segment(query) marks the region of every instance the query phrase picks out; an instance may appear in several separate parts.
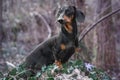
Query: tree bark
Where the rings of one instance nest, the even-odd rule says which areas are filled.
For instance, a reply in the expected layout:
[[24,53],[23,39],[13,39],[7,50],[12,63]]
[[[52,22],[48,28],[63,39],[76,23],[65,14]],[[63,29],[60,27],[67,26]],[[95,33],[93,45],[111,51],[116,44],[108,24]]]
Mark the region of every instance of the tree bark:
[[[115,40],[116,46],[116,52],[119,65],[119,71],[120,69],[120,12],[119,12],[117,13],[115,14],[117,15],[114,15],[113,19],[115,31],[115,38],[116,42]],[[120,8],[120,4],[119,0],[112,0],[112,10],[116,10],[116,9]]]
[[3,56],[2,48],[2,44],[4,37],[4,33],[2,23],[2,5],[3,1],[1,0],[0,1],[0,72],[4,72],[7,71],[7,66],[5,62],[5,58]]
[[[106,69],[106,70],[109,69],[111,70],[116,68],[118,65],[118,63],[116,57],[116,52],[115,39],[113,31],[114,27],[113,26],[112,17],[110,17],[106,20],[105,20],[98,25],[97,32],[98,49],[97,52],[96,65],[99,67]],[[97,0],[97,5],[98,3],[96,13],[98,14],[103,11],[104,11],[104,9],[110,5],[111,5],[111,0]],[[107,10],[100,16],[98,17],[100,18],[105,15],[111,12],[112,10],[111,8]]]

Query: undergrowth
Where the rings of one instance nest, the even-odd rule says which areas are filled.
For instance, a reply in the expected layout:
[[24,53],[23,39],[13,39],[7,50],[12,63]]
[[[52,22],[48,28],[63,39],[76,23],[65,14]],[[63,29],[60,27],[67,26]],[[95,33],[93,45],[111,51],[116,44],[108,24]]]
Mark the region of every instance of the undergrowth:
[[78,61],[69,61],[68,63],[64,64],[63,63],[63,67],[62,69],[58,69],[57,66],[53,65],[55,64],[48,66],[43,66],[41,70],[42,71],[38,71],[37,74],[34,75],[30,77],[25,78],[27,79],[23,78],[22,77],[26,74],[28,76],[32,75],[31,74],[27,69],[26,71],[22,65],[20,65],[20,66],[13,69],[6,74],[2,74],[2,72],[0,72],[0,80],[111,80],[109,76],[102,70],[100,69],[95,68],[97,67],[92,67],[88,69],[89,68],[85,67],[85,63],[81,60],[76,60]]

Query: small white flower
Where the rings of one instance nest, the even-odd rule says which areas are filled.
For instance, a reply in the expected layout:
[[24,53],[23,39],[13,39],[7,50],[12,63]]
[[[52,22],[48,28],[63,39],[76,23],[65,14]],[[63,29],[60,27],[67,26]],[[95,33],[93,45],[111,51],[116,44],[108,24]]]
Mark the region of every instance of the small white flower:
[[93,65],[89,63],[85,63],[85,67],[87,68],[87,71],[91,71],[93,67],[94,69],[94,66]]

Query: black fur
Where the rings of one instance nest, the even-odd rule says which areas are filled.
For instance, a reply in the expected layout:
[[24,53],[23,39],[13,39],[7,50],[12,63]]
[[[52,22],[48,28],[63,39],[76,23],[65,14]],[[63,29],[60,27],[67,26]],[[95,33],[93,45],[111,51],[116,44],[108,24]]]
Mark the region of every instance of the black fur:
[[[30,54],[26,59],[24,63],[25,63],[25,67],[29,69],[29,68],[35,70],[40,70],[43,65],[47,65],[46,66],[54,63],[56,61],[54,60],[61,61],[61,63],[64,63],[68,61],[68,60],[72,55],[75,51],[75,48],[79,47],[78,46],[77,28],[76,19],[79,18],[81,20],[83,20],[84,16],[82,12],[77,12],[77,9],[73,6],[66,6],[62,8],[58,11],[57,18],[58,19],[59,18],[61,14],[66,15],[64,16],[71,17],[69,16],[73,15],[73,18],[70,25],[71,25],[72,28],[72,32],[71,33],[69,32],[65,29],[65,24],[66,26],[67,21],[63,20],[61,23],[59,20],[58,21],[61,25],[61,30],[59,34],[60,35],[57,35],[51,38],[50,39],[43,42],[36,47]],[[65,48],[63,51],[60,46],[62,44],[66,45],[65,46]],[[80,15],[79,17],[77,13],[81,14]]]

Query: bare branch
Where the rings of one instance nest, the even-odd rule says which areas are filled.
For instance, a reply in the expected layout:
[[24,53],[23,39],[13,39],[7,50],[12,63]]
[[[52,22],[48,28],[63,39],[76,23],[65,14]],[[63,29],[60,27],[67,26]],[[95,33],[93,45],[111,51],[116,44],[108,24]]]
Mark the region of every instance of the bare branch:
[[6,64],[11,67],[13,68],[17,67],[15,65],[7,61],[6,60]]
[[[93,25],[91,25],[91,26],[90,25],[86,27],[81,33],[79,38],[79,43],[85,37],[86,34],[95,27],[97,24],[114,14],[120,11],[120,8],[114,11],[113,11],[110,13],[102,17],[102,18],[100,18],[97,22],[94,23]],[[90,27],[89,27],[90,26]]]
[[37,15],[42,19],[46,26],[48,30],[48,37],[45,39],[49,39],[51,37],[52,33],[51,29],[49,25],[45,19],[40,13],[34,12],[33,15]]

